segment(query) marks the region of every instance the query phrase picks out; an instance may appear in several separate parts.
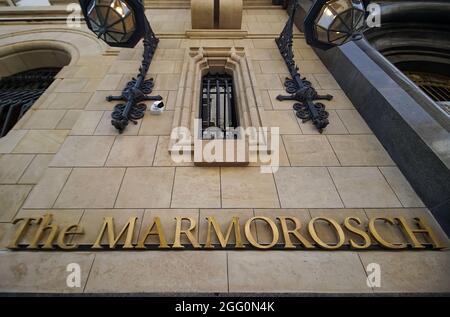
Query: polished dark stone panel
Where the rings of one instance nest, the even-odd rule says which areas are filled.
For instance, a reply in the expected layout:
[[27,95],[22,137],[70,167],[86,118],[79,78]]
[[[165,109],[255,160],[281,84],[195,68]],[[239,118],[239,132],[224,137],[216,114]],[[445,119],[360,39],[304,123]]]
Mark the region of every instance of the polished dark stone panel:
[[450,134],[437,122],[401,87],[394,81],[354,43],[350,43],[342,47],[325,52],[319,52],[321,58],[347,95],[401,170],[421,198],[442,226],[448,235],[450,234],[450,171],[447,164],[450,152],[450,148],[438,148],[443,144],[448,143],[450,139]]
[[[370,49],[366,42],[352,43],[326,51],[316,50],[316,52],[342,88],[413,187],[448,235],[450,235],[450,132],[423,108],[420,102],[421,98],[416,98],[420,91],[413,95],[411,91],[414,87],[402,85],[401,73],[375,52],[369,56],[367,52]],[[301,8],[296,20],[297,27],[301,28],[302,23],[309,0],[301,0]]]

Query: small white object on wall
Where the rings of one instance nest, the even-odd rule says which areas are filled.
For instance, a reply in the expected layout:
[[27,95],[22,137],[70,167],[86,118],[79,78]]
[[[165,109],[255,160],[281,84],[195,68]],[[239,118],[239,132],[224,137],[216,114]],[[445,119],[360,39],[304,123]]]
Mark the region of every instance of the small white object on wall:
[[165,105],[163,101],[155,101],[150,108],[150,113],[153,115],[161,115],[165,108]]

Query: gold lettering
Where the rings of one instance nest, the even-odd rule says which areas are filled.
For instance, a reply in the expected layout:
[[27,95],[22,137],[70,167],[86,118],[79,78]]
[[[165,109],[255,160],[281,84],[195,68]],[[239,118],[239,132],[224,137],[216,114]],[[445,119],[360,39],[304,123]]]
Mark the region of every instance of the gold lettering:
[[[277,217],[277,218],[280,222],[285,243],[284,249],[292,249],[297,247],[291,242],[290,235],[293,235],[302,244],[305,248],[310,249],[314,248],[314,247],[308,240],[304,238],[300,232],[301,227],[301,223],[299,219],[295,217]],[[287,220],[291,220],[295,225],[295,228],[290,230],[288,229]]]
[[75,224],[64,227],[61,231],[58,236],[57,243],[58,247],[65,250],[78,248],[77,247],[78,245],[74,243],[68,244],[65,241],[66,236],[71,235],[79,234],[83,234],[84,232],[82,228]]
[[43,235],[45,231],[50,230],[49,234],[46,241],[42,247],[42,249],[53,249],[53,242],[57,234],[58,230],[58,226],[55,224],[51,224],[52,220],[52,214],[45,214],[41,219],[39,226],[35,234],[34,238],[27,248],[32,249],[36,249],[38,248],[38,244],[43,237]]
[[[161,222],[159,217],[154,217],[153,222],[148,226],[146,231],[144,235],[142,236],[137,245],[136,248],[141,249],[145,249],[145,242],[149,235],[158,235],[160,243],[159,244],[159,248],[170,248],[165,237],[164,231],[162,227]],[[152,231],[154,227],[156,227],[156,231]]]
[[[259,249],[268,249],[273,247],[278,241],[279,237],[279,233],[276,225],[270,218],[264,217],[260,216],[262,217],[253,217],[248,220],[245,225],[245,233],[246,237],[250,244]],[[254,237],[251,231],[251,223],[255,220],[259,220],[257,219],[265,221],[270,226],[272,233],[272,241],[270,244],[266,245],[259,244],[255,238]]]
[[233,217],[231,222],[229,226],[225,237],[224,237],[220,227],[215,218],[216,217],[205,217],[208,221],[207,238],[205,248],[214,248],[211,242],[211,238],[212,228],[213,228],[219,241],[222,248],[226,248],[231,235],[231,232],[234,227],[235,241],[235,248],[245,248],[242,241],[239,222],[239,217]]
[[138,217],[130,217],[125,225],[122,229],[117,238],[115,238],[114,217],[104,217],[104,221],[101,229],[97,239],[94,244],[91,248],[94,249],[102,249],[101,241],[107,229],[108,235],[108,241],[110,249],[115,249],[118,242],[125,232],[127,233],[124,245],[123,244],[123,249],[130,249],[134,248],[132,243],[134,232],[135,225]]
[[399,244],[394,244],[389,242],[382,238],[378,231],[377,230],[375,224],[377,220],[382,220],[389,224],[394,225],[396,224],[394,220],[394,219],[387,217],[374,217],[369,220],[369,231],[370,233],[379,244],[383,247],[389,249],[402,249],[407,247],[407,245],[403,243]]
[[[321,248],[330,250],[339,249],[345,242],[345,235],[340,225],[333,219],[326,217],[314,217],[308,224],[308,230],[312,238]],[[321,220],[329,223],[335,230],[337,235],[338,241],[336,245],[331,245],[326,243],[322,240],[320,238],[317,234],[316,230],[315,229],[315,222],[319,220]]]
[[[314,249],[318,247],[329,250],[335,250],[340,248],[348,241],[350,248],[360,250],[370,248],[375,242],[381,247],[394,250],[406,249],[410,246],[415,249],[423,249],[427,248],[440,249],[447,247],[446,240],[441,238],[440,234],[422,218],[390,217],[376,217],[370,218],[367,227],[360,217],[347,217],[339,224],[334,218],[324,217],[318,217],[311,219],[307,225],[308,234],[302,232],[302,224],[299,218],[290,216],[280,216],[275,218],[280,222],[284,242],[283,249],[295,249],[300,246],[306,249]],[[147,249],[152,242],[152,247],[156,247],[151,237],[156,235],[159,239],[158,249],[182,249],[186,246],[181,244],[183,234],[194,249],[199,249],[203,247],[199,243],[197,233],[197,222],[195,218],[177,216],[173,246],[169,245],[160,218],[156,216],[139,237],[137,244],[133,244],[138,217],[130,217],[120,231],[115,231],[114,217],[105,217],[99,233],[91,247],[93,249],[101,249],[106,246],[102,242],[107,240],[110,249],[115,249],[120,240],[124,241],[122,249]],[[7,247],[11,249],[18,249],[22,246],[24,239],[30,239],[27,249],[53,249],[57,247],[63,250],[72,250],[78,248],[78,244],[70,240],[70,236],[84,233],[83,228],[79,224],[66,225],[60,230],[59,226],[53,223],[53,215],[49,213],[40,217],[32,218],[18,218],[12,221],[12,225],[17,225],[13,235]],[[221,225],[216,217],[205,217],[208,224],[204,248],[211,249],[215,248],[217,243],[222,249],[233,244],[230,240],[235,240],[234,245],[236,249],[248,247],[243,240],[241,224],[239,216],[232,216],[229,223]],[[244,226],[244,233],[250,245],[257,249],[271,249],[279,243],[280,230],[274,219],[257,215],[247,220]],[[251,228],[258,220],[266,223],[263,229],[272,234],[271,241],[260,242]],[[320,238],[317,223],[325,223],[328,227],[336,236],[336,242],[325,239],[331,232]],[[35,233],[29,233],[31,225],[36,225]],[[389,230],[399,230],[394,234]]]
[[41,218],[17,218],[19,219],[15,219],[12,223],[14,225],[20,222],[22,222],[16,231],[12,240],[8,246],[6,246],[10,249],[17,249],[19,241],[21,240],[28,230],[29,226],[33,220],[40,222]]
[[[173,248],[184,248],[184,247],[181,243],[181,234],[185,234],[188,239],[192,245],[196,248],[201,248],[201,247],[194,235],[192,233],[193,229],[194,231],[196,227],[196,222],[193,218],[187,217],[175,217],[176,221],[176,226],[174,243],[172,247]],[[190,223],[190,227],[186,230],[182,230],[182,221],[187,219]]]
[[363,230],[360,229],[352,224],[351,221],[352,221],[356,222],[359,226],[361,224],[361,220],[357,217],[346,217],[344,221],[344,227],[349,231],[359,236],[364,240],[364,244],[359,244],[354,241],[354,240],[350,238],[349,241],[352,248],[357,249],[365,249],[369,248],[371,244],[371,240],[369,235]]
[[423,220],[419,218],[414,218],[418,228],[416,229],[412,229],[404,218],[405,217],[398,217],[394,219],[396,219],[399,223],[404,232],[407,236],[412,244],[412,247],[416,249],[426,248],[422,243],[417,240],[416,234],[419,233],[426,234],[431,241],[433,248],[437,249],[441,249],[445,247],[437,237],[427,223]]

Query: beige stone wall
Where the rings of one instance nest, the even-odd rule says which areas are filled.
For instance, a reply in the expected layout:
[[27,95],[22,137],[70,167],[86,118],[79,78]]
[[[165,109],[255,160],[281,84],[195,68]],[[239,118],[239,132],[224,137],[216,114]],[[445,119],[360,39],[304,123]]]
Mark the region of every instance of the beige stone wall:
[[[342,220],[346,215],[358,216],[364,221],[375,215],[415,215],[423,217],[438,231],[442,233],[438,225],[340,87],[299,33],[295,31],[294,52],[301,71],[319,92],[335,95],[333,101],[324,102],[330,115],[330,124],[323,135],[318,133],[309,122],[304,123],[294,115],[291,102],[278,102],[275,97],[283,92],[283,82],[288,73],[274,41],[287,19],[285,11],[278,9],[257,9],[244,11],[242,28],[249,34],[243,39],[215,39],[187,38],[186,30],[192,28],[188,9],[151,9],[146,13],[161,40],[147,77],[154,77],[156,85],[153,93],[163,96],[168,110],[161,116],[146,115],[137,125],[130,125],[122,136],[109,123],[114,103],[105,102],[106,95],[118,94],[138,69],[143,48],[140,44],[134,49],[110,49],[85,30],[68,30],[62,25],[0,25],[0,47],[18,51],[23,43],[43,42],[56,44],[72,54],[72,62],[59,73],[55,82],[8,135],[0,140],[0,246],[4,249],[11,234],[11,220],[17,217],[52,212],[59,223],[84,223],[88,232],[96,232],[95,226],[107,215],[115,216],[117,226],[122,226],[130,215],[137,215],[139,228],[143,228],[155,214],[161,216],[165,228],[172,228],[174,215],[185,215],[201,221],[208,215],[216,215],[222,225],[232,215],[239,215],[243,221],[255,215],[294,215],[305,222],[313,217],[327,215]],[[0,291],[36,291],[53,292],[81,291],[65,288],[65,263],[79,262],[84,272],[91,271],[89,278],[83,276],[83,291],[92,292],[221,292],[449,292],[449,252],[404,252],[400,255],[386,252],[290,252],[268,251],[261,253],[250,251],[185,252],[103,253],[14,253],[3,250],[0,255]],[[276,174],[261,174],[257,163],[246,167],[195,167],[190,164],[174,164],[169,155],[169,137],[175,117],[185,101],[177,97],[186,54],[191,47],[241,47],[252,64],[258,92],[261,124],[281,128],[281,167]],[[381,289],[366,288],[365,266],[372,262],[382,263],[386,280]],[[262,223],[253,228],[260,242],[268,241],[267,233]],[[19,262],[28,269],[20,279],[12,273]],[[203,223],[195,232],[201,243],[205,241],[206,229]],[[384,227],[384,232],[397,241],[404,238]],[[52,272],[46,275],[35,274],[38,262],[40,272]],[[86,243],[93,236],[87,236],[77,242]],[[138,273],[131,276],[121,273],[131,270]],[[409,266],[406,272],[402,268],[405,262]]]

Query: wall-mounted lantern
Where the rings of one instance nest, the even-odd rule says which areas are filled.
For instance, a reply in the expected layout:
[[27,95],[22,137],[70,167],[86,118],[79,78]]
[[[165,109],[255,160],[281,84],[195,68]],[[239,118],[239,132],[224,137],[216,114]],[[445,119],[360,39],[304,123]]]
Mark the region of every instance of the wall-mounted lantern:
[[323,49],[327,49],[344,44],[356,38],[360,38],[363,29],[365,25],[364,21],[365,17],[365,9],[361,0],[316,0],[312,5],[304,21],[304,32],[306,41],[309,45]]
[[112,116],[112,125],[122,133],[130,121],[136,124],[136,120],[143,117],[147,106],[142,101],[151,100],[161,100],[162,96],[146,96],[152,92],[154,84],[152,78],[146,80],[145,78],[155,51],[159,41],[156,37],[147,19],[142,1],[140,0],[79,0],[88,28],[109,45],[115,47],[120,47],[133,48],[143,37],[144,49],[143,60],[138,75],[129,82],[120,96],[108,96],[107,101],[123,101],[126,103],[121,103],[115,106]]

